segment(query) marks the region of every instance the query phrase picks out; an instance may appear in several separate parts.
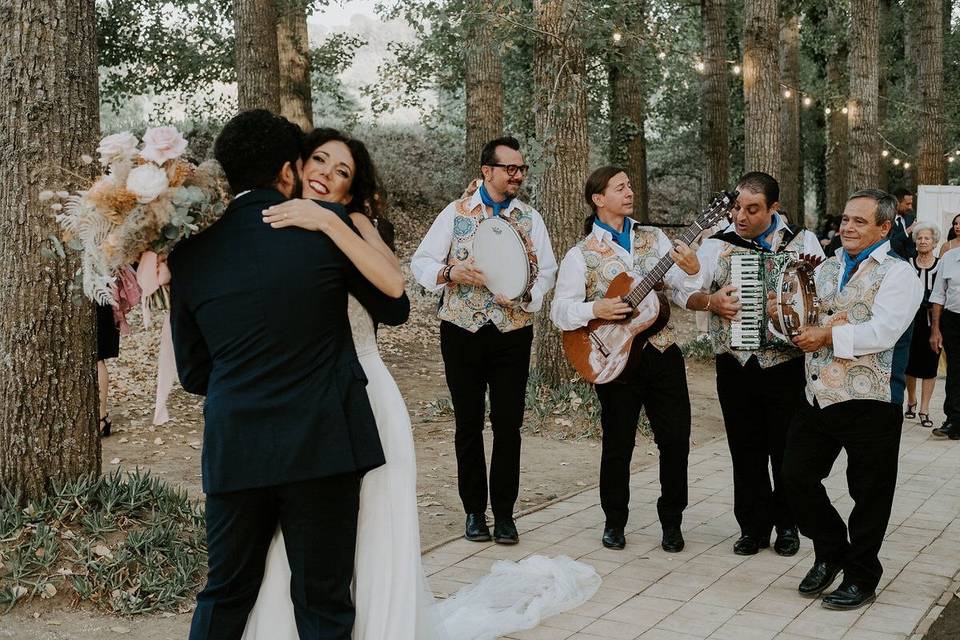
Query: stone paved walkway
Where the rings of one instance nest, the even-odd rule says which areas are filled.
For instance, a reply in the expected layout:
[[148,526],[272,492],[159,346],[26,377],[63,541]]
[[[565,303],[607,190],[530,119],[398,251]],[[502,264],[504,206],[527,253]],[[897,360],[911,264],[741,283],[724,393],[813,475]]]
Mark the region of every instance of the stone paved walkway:
[[[869,607],[850,612],[830,611],[796,593],[797,584],[812,564],[812,544],[804,537],[800,553],[791,558],[780,557],[771,550],[747,558],[734,555],[731,549],[739,531],[732,510],[733,497],[731,463],[725,439],[691,451],[689,463],[690,496],[683,527],[687,548],[680,554],[668,554],[659,549],[660,531],[655,505],[659,492],[657,465],[633,474],[631,482],[631,513],[625,551],[604,550],[600,542],[603,518],[595,488],[518,519],[521,541],[515,548],[456,540],[423,556],[434,592],[445,596],[487,573],[493,560],[517,560],[532,554],[567,555],[593,565],[604,580],[594,598],[575,610],[545,620],[538,628],[509,636],[516,640],[698,640],[891,640],[921,637],[960,584],[960,442],[938,439],[908,420],[902,436],[898,488],[885,543],[881,552],[884,571],[879,598]],[[845,460],[842,456],[825,485],[844,516],[853,505],[846,489]],[[937,393],[933,405],[938,406],[943,395]]]

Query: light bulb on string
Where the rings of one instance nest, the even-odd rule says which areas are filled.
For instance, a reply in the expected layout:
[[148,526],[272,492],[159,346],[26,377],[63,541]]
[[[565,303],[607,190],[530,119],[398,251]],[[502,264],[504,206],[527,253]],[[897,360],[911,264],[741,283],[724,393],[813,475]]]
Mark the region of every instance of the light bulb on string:
[[907,162],[905,162],[903,166],[905,168],[903,169],[908,169],[911,167],[911,163]]
[[900,159],[898,158],[894,158],[893,160],[893,164],[896,166],[900,164]]
[[813,101],[811,97],[806,95],[803,99],[803,104],[805,107],[809,107],[812,105]]
[[657,55],[658,59],[663,60],[665,59],[667,55],[665,51],[661,50],[662,51],[659,51]]
[[695,70],[700,73],[703,73],[705,70],[705,63],[701,61],[697,61],[694,66]]
[[783,92],[783,97],[786,99],[790,99],[792,96],[792,91],[789,89],[785,89]]
[[883,149],[881,153],[882,157],[886,158],[887,157],[889,156],[889,152],[887,149]]
[[844,114],[848,114],[848,109],[845,105],[841,110],[841,113]]
[[947,158],[949,163],[953,163],[955,160],[955,156],[951,156]]
[[612,38],[615,43],[619,43],[622,39],[622,34],[618,31],[614,31],[612,35]]
[[960,156],[960,149],[959,149],[955,151],[955,154],[956,156]]
[[824,111],[827,116],[831,115],[832,111],[833,110],[829,107],[826,107]]
[[732,66],[732,71],[734,75],[740,75],[741,71],[742,70],[740,64],[736,64]]

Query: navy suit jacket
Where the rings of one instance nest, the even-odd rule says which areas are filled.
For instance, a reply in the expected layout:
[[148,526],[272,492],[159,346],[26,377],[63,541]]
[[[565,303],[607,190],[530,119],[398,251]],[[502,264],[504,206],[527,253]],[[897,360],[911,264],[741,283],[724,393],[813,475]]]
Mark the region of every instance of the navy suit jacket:
[[[908,259],[917,255],[916,245],[910,235],[906,233],[904,229],[901,229],[898,223],[899,216],[895,219],[889,235],[892,250],[900,257],[904,259]],[[915,216],[911,215],[904,215],[902,218],[905,227],[910,227],[915,220]]]
[[[355,352],[347,314],[347,294],[352,292],[378,322],[397,325],[405,321],[410,311],[408,298],[388,298],[367,282],[325,234],[295,228],[273,229],[262,221],[262,210],[286,200],[276,190],[256,190],[234,199],[221,219],[205,231],[178,244],[168,259],[171,270],[171,323],[180,383],[189,392],[206,396],[202,475],[204,492],[210,494],[277,485],[351,472],[364,472],[385,462],[365,387],[366,379]],[[342,207],[325,204],[350,223]]]

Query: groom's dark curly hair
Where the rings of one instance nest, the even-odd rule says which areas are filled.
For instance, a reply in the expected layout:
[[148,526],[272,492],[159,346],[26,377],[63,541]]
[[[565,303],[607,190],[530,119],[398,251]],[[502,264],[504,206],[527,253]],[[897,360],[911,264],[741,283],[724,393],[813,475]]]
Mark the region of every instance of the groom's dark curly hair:
[[214,143],[214,156],[222,167],[232,190],[236,194],[250,189],[269,188],[275,185],[284,163],[290,162],[295,166],[299,156],[302,131],[298,126],[285,118],[263,109],[256,109],[241,112],[226,124]]

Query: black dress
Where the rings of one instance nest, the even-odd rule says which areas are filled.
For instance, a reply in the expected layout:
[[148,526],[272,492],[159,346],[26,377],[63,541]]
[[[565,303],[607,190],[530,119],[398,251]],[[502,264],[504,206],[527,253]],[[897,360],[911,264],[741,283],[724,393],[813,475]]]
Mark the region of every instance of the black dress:
[[930,321],[930,306],[929,299],[937,273],[939,265],[939,258],[935,258],[933,265],[926,268],[918,266],[915,257],[909,259],[909,263],[913,266],[924,285],[924,296],[923,301],[915,317],[912,338],[908,363],[906,369],[906,375],[922,379],[929,379],[937,377],[940,355],[931,349],[929,342],[931,332]]
[[97,361],[118,357],[119,353],[120,331],[114,319],[112,306],[106,305],[101,305],[97,304],[96,309],[97,331]]

